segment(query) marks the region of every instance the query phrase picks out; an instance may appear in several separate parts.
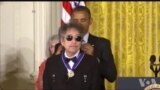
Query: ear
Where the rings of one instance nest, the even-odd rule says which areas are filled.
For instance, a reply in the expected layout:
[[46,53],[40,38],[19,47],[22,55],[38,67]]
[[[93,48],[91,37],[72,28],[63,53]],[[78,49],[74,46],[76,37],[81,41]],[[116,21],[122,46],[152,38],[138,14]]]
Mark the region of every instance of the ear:
[[61,45],[64,46],[64,39],[62,38],[60,38]]
[[90,18],[90,26],[92,24],[93,20],[93,18]]

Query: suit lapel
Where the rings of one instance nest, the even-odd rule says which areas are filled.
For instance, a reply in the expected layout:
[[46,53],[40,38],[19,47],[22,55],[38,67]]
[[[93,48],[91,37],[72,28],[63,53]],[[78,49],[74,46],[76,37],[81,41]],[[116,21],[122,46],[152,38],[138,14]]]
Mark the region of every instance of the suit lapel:
[[88,43],[92,44],[90,45],[95,45],[94,38],[94,36],[90,34],[89,33]]
[[62,60],[61,55],[60,53],[59,60],[59,68],[57,69],[61,69],[59,70],[63,72],[61,73],[65,73],[63,74],[67,75],[67,70]]
[[[98,37],[92,36],[94,35],[89,34],[88,43],[90,43],[90,44],[95,46],[93,46],[94,48],[94,55],[98,57],[100,57],[100,51],[101,53],[100,49],[101,51],[100,47],[102,46],[98,45],[99,43],[100,45]],[[102,43],[101,42],[101,44],[102,44]]]

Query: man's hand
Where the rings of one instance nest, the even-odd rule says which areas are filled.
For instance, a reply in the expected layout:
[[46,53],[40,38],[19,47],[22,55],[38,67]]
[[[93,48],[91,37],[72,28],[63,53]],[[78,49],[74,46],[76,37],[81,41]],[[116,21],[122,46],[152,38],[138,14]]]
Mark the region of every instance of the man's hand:
[[82,52],[83,50],[86,54],[93,55],[94,47],[94,46],[88,43],[84,43],[86,44],[82,44],[81,48]]

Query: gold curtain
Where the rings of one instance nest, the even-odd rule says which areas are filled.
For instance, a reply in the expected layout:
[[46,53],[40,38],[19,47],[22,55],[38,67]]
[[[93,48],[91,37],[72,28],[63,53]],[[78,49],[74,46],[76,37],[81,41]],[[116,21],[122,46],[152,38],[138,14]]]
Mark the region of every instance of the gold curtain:
[[[155,55],[157,59],[155,63],[159,63],[158,58],[159,60],[160,52],[160,2],[151,2],[139,1],[135,2],[131,1],[127,2],[128,1],[122,2],[124,1],[114,2],[115,1],[109,2],[86,2],[86,6],[91,10],[93,21],[90,30],[91,33],[97,36],[100,36],[109,39],[111,42],[112,49],[115,60],[116,65],[118,72],[118,77],[154,77],[154,76],[153,72],[149,69],[150,59],[149,61],[151,54]],[[108,90],[114,90],[115,88],[115,82],[113,83],[109,83],[106,79],[106,85],[105,85]]]

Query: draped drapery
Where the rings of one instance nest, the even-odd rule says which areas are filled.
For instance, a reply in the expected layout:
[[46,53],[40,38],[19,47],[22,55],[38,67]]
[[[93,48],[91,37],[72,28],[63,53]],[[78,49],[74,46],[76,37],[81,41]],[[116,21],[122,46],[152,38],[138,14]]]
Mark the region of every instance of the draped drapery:
[[[86,2],[86,6],[91,10],[93,21],[90,30],[91,33],[97,36],[103,37],[109,39],[111,42],[112,50],[115,60],[116,65],[118,72],[118,77],[154,77],[154,76],[153,72],[149,69],[150,60],[149,60],[151,55],[155,55],[157,60],[156,59],[156,63],[159,63],[160,49],[160,2],[151,2],[139,1],[135,2],[131,1],[127,2],[128,1],[120,2],[111,2],[107,1],[109,2]],[[106,79],[106,85],[105,85],[108,90],[114,90],[115,88],[115,82],[113,83],[109,83]]]

